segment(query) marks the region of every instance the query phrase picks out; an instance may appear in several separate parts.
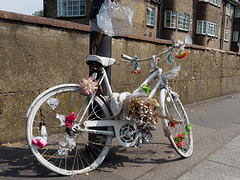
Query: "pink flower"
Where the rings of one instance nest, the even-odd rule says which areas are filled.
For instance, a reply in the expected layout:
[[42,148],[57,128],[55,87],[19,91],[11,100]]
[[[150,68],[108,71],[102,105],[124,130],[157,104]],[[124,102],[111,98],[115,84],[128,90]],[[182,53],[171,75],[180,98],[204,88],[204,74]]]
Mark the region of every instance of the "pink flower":
[[177,135],[179,138],[183,138],[183,134],[179,134]]
[[40,148],[44,148],[42,147],[46,146],[47,143],[46,142],[42,137],[34,137],[32,140],[32,144],[33,144],[39,147]]
[[88,80],[84,79],[82,79],[82,83],[80,83],[79,87],[84,95],[87,95],[94,94],[94,93],[97,88],[97,82],[93,81],[93,78],[91,77],[89,77]]
[[65,123],[67,128],[71,127],[73,123],[73,122],[76,118],[76,112],[72,112],[72,115],[69,115],[65,117]]
[[176,146],[181,147],[183,146],[183,141],[182,141]]
[[136,70],[131,72],[135,74],[140,74],[140,71]]

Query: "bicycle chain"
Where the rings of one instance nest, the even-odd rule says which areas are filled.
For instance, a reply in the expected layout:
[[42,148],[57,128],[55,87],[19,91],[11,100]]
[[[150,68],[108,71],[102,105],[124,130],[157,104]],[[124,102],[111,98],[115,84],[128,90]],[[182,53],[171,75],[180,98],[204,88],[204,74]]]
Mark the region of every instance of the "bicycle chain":
[[105,147],[103,146],[113,147],[113,145],[104,145],[100,143],[89,141],[81,138],[81,140],[78,136],[77,140],[78,139],[88,144],[90,143],[96,145],[101,146]]

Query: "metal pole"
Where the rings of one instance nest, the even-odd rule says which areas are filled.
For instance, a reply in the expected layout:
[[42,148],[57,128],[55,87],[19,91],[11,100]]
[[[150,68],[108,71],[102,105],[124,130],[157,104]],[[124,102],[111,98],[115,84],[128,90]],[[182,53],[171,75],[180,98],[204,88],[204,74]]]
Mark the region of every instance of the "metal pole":
[[[100,34],[99,32],[95,31],[91,31],[91,28],[90,31],[90,42],[89,53],[92,54],[93,54],[106,57],[111,57],[112,51],[111,52],[112,46],[112,38],[104,34]],[[104,2],[104,0],[92,0],[91,4],[90,13],[90,21],[95,23],[96,25],[96,17],[101,7],[101,6]],[[111,68],[110,66],[105,68],[109,82],[111,83]],[[96,42],[96,38],[100,39],[100,42],[96,45],[95,40]],[[104,83],[102,84],[103,88],[103,93],[105,88],[105,87]],[[108,94],[103,94],[106,95]],[[91,73],[90,71],[89,73]]]

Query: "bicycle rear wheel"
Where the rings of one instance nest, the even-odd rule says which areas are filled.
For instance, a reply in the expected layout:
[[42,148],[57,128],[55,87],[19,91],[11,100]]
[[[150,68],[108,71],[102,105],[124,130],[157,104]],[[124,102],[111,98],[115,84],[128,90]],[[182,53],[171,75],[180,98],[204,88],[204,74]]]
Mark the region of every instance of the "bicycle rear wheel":
[[193,143],[192,128],[185,110],[179,98],[178,97],[174,97],[172,93],[167,93],[165,100],[165,103],[163,111],[163,116],[165,116],[164,122],[164,126],[167,127],[170,133],[169,138],[171,145],[181,157],[188,158],[186,157],[192,156],[191,155],[193,151]]
[[[83,110],[84,111],[88,103],[89,97],[83,96],[80,92],[79,85],[71,84],[66,84],[51,88],[51,91],[44,92],[42,97],[36,101],[29,114],[26,127],[26,133],[28,145],[34,155],[42,165],[55,172],[64,175],[72,175],[84,173],[92,170],[98,167],[102,162],[107,154],[112,141],[112,136],[95,135],[93,142],[91,139],[91,134],[83,131],[79,132],[74,132],[66,122],[67,116],[71,117],[76,112],[76,122],[81,118],[83,118],[83,122],[93,120],[110,119],[110,114],[106,105],[100,98],[96,96],[87,111],[83,117]],[[79,126],[83,128],[83,125]]]

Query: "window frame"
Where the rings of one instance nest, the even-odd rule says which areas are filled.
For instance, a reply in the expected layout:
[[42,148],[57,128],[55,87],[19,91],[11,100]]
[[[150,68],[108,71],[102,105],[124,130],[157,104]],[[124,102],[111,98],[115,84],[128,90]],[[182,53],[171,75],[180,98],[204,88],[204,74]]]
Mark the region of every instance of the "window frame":
[[239,31],[233,31],[233,37],[232,42],[237,42],[238,44],[239,40]]
[[[86,0],[57,0],[57,17],[81,17],[86,16]],[[71,2],[72,4],[69,3]],[[75,3],[77,4],[74,4]]]
[[197,23],[196,34],[207,35],[208,21],[204,20],[197,20]]
[[[177,13],[176,11],[166,10],[164,13],[164,28],[176,29],[177,27]],[[167,19],[167,13],[170,13],[170,19]],[[167,21],[170,21],[170,24],[168,25]]]
[[227,29],[225,29],[224,34],[224,41],[228,42],[229,40],[229,30]]
[[179,12],[178,15],[178,24],[177,26],[179,30],[186,31],[188,32],[189,31],[189,27],[190,15],[186,14],[182,12]]
[[217,23],[216,26],[216,33],[215,37],[218,38],[219,29],[219,25]]
[[218,7],[221,7],[221,0],[218,0]]
[[235,10],[234,17],[236,18],[240,18],[240,6],[236,7],[235,6]]
[[209,21],[207,22],[208,24],[207,30],[208,28],[207,34],[208,36],[215,37],[216,35],[216,23],[213,23]]
[[[154,27],[155,25],[155,8],[150,7],[147,7],[147,18],[146,25],[148,26],[150,26]],[[153,16],[153,21],[152,18],[152,14]],[[151,12],[149,9],[151,8]]]
[[215,5],[213,6],[218,6],[218,0],[210,0],[210,4]]
[[209,2],[209,0],[199,0],[199,2]]
[[229,16],[231,15],[231,5],[232,4],[228,3],[226,5],[226,15]]

